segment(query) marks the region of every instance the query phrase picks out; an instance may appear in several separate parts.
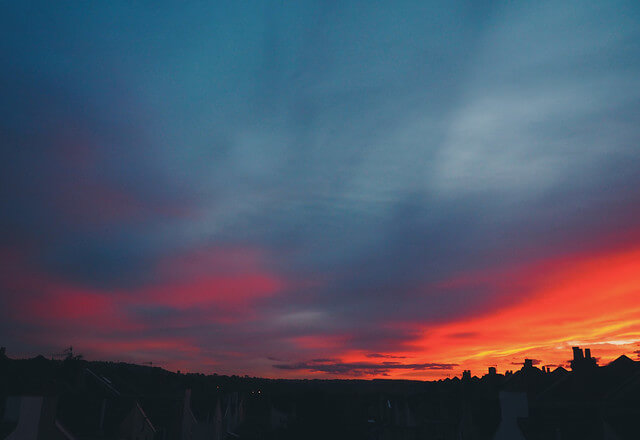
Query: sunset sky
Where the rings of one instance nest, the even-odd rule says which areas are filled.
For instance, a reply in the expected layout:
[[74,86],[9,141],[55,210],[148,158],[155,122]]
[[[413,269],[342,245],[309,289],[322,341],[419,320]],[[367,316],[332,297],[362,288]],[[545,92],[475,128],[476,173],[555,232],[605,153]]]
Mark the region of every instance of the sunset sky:
[[441,2],[417,1],[245,1],[195,2],[2,2],[0,9],[0,198],[0,342],[11,356],[52,355],[71,345],[87,359],[150,362],[172,370],[292,378],[390,378],[435,379],[459,375],[464,368],[483,375],[488,366],[516,370],[529,357],[539,366],[566,365],[573,345],[589,347],[602,364],[624,354],[640,360],[640,2],[631,1]]

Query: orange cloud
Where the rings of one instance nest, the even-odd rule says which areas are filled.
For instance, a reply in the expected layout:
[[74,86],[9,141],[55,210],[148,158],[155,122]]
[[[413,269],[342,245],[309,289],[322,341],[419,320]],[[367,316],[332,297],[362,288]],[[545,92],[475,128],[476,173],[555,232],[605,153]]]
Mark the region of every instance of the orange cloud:
[[[373,355],[356,347],[348,350],[343,348],[350,339],[348,334],[321,334],[280,336],[288,352],[309,357],[283,362],[279,372],[266,364],[261,371],[245,371],[252,374],[285,377],[351,377],[356,373],[370,377],[432,379],[461,374],[461,369],[471,369],[474,374],[483,374],[488,366],[497,366],[500,371],[519,368],[517,363],[526,357],[540,360],[540,365],[562,365],[570,358],[572,345],[590,346],[594,355],[604,364],[623,353],[633,356],[640,342],[640,246],[549,259],[524,268],[499,270],[462,276],[430,287],[445,292],[449,289],[473,289],[479,285],[492,290],[491,299],[469,314],[457,319],[426,323],[380,322],[378,327],[411,329],[410,336],[395,350]],[[149,358],[166,360],[166,366],[198,371],[199,366],[212,365],[211,353],[197,341],[196,335],[167,338],[173,328],[188,331],[188,326],[212,323],[240,325],[260,317],[257,306],[263,300],[280,294],[293,285],[265,267],[259,252],[228,249],[206,249],[191,255],[168,258],[158,266],[160,281],[165,275],[165,282],[122,291],[108,291],[80,286],[33,270],[25,261],[11,253],[0,256],[13,270],[0,276],[0,282],[7,293],[4,303],[9,309],[11,319],[25,329],[23,340],[57,347],[71,344],[95,356],[142,361]],[[145,317],[147,308],[160,307],[171,311],[171,317]]]
[[[409,342],[410,349],[392,354],[407,356],[407,362],[445,362],[458,364],[460,369],[471,369],[474,374],[485,374],[487,366],[493,365],[502,370],[519,368],[513,365],[526,357],[540,359],[542,365],[562,365],[571,357],[570,346],[575,345],[591,346],[595,356],[600,357],[602,362],[607,362],[625,352],[631,354],[640,340],[640,247],[594,254],[577,255],[549,260],[522,270],[503,274],[510,281],[496,280],[496,289],[506,289],[496,296],[504,300],[509,297],[509,288],[517,289],[517,300],[502,306],[496,301],[488,309],[466,318],[422,327],[422,337]],[[439,372],[417,373],[409,376],[415,378],[430,378],[446,376]],[[362,358],[363,353],[349,352],[343,357],[352,362]],[[395,377],[410,377],[400,369],[390,373]]]

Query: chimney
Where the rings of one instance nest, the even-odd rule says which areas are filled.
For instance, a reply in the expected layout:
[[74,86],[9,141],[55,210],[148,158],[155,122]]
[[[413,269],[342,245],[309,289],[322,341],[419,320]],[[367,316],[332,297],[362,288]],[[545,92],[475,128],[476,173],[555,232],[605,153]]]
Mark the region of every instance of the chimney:
[[583,359],[584,358],[582,349],[581,349],[578,347],[572,347],[573,353],[573,357],[574,361],[578,361]]
[[585,348],[584,356],[582,350],[578,347],[573,347],[574,359],[570,363],[572,370],[576,370],[577,369],[582,370],[590,368],[597,367],[597,363],[596,359],[591,356],[591,352],[589,348]]
[[464,370],[463,372],[462,379],[465,380],[470,380],[471,378],[471,371],[469,370]]
[[523,369],[532,368],[533,368],[533,360],[531,359],[525,359],[524,362]]
[[492,367],[488,367],[488,372],[489,376],[495,376],[497,372],[496,367],[490,366]]

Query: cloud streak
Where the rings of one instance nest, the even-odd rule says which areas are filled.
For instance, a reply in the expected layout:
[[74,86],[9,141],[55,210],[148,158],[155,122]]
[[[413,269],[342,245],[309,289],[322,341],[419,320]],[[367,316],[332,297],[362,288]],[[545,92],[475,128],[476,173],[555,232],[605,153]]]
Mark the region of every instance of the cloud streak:
[[290,364],[274,364],[273,368],[284,370],[294,370],[327,373],[344,376],[375,376],[386,375],[393,370],[409,370],[413,371],[436,370],[451,370],[458,364],[436,363],[406,364],[398,362],[394,362],[390,361],[378,363],[364,362],[349,362],[347,363],[329,359],[317,359],[307,362],[302,362]]

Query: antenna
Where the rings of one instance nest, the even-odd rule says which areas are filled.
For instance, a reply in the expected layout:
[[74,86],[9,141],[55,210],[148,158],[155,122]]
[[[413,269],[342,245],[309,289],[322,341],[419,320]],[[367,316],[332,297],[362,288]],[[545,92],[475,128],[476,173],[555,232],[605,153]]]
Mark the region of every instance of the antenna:
[[51,355],[52,359],[59,358],[57,359],[72,360],[78,360],[82,358],[82,355],[74,355],[73,348],[72,346],[67,347],[69,348],[64,349],[62,353],[55,353]]
[[63,350],[63,352],[59,353],[55,353],[50,356],[53,358],[59,358],[63,359],[66,358],[71,354],[72,356],[73,350],[72,346],[69,346],[69,347]]

